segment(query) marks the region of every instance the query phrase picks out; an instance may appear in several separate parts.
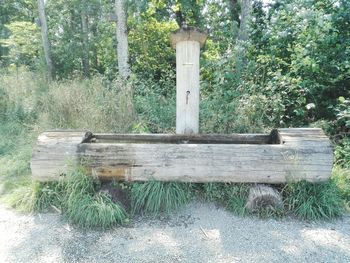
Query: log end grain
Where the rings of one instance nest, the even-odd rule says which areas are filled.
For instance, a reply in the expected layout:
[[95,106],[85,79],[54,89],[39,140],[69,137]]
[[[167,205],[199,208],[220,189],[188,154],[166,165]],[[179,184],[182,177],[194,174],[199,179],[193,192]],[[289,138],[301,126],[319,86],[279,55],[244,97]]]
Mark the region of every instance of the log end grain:
[[249,211],[254,211],[258,210],[262,208],[271,208],[278,209],[282,207],[283,205],[282,198],[279,192],[274,188],[270,186],[266,185],[259,184],[250,188],[249,195],[247,200],[246,207]]

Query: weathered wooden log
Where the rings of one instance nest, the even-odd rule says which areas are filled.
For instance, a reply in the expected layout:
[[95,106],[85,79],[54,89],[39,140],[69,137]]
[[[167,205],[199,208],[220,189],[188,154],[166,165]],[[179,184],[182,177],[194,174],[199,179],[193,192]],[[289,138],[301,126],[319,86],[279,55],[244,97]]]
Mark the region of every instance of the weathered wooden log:
[[169,135],[120,135],[92,134],[88,132],[57,131],[45,132],[39,136],[37,144],[34,148],[31,166],[33,176],[36,180],[43,181],[57,180],[62,175],[66,173],[68,164],[78,164],[83,160],[89,174],[105,180],[145,181],[149,180],[195,182],[246,182],[275,184],[303,180],[314,182],[325,181],[330,177],[333,159],[331,146],[330,142],[321,129],[291,129],[277,129],[270,134],[252,135]]
[[282,198],[278,191],[275,189],[273,187],[261,184],[259,184],[250,188],[249,195],[247,200],[246,207],[249,211],[255,211],[261,208],[267,208],[269,207],[277,209],[282,207],[283,203],[282,202]]

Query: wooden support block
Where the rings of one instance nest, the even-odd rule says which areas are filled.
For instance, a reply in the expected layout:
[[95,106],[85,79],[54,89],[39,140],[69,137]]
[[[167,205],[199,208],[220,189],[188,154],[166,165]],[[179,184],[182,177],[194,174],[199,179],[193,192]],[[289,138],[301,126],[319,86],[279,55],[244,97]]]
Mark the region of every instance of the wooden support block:
[[273,187],[261,184],[259,184],[250,188],[249,195],[247,200],[246,207],[249,211],[255,211],[261,208],[267,208],[269,207],[277,209],[282,207],[283,205],[282,198],[278,191],[275,189]]

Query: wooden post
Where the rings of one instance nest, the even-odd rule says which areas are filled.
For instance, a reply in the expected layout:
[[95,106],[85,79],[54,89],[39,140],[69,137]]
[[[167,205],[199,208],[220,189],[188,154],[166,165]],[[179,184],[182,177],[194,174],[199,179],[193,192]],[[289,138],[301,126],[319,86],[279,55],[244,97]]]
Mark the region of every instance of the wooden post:
[[204,45],[207,35],[195,28],[191,27],[183,27],[171,34],[171,46],[176,49],[176,126],[176,134],[197,134],[199,130],[199,60],[200,48]]

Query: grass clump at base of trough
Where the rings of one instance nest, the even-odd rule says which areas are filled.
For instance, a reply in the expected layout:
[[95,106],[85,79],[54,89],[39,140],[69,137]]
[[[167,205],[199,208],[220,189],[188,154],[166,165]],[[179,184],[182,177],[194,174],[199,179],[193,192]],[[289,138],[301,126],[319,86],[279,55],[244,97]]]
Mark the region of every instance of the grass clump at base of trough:
[[341,194],[334,181],[334,178],[329,181],[315,184],[304,181],[293,183],[289,183],[284,187],[282,191],[284,199],[284,204],[286,211],[293,213],[297,218],[305,220],[312,220],[329,219],[337,217],[343,214],[344,210],[343,200]]
[[75,169],[69,176],[67,181],[63,183],[63,188],[64,198],[62,208],[67,218],[72,222],[82,227],[88,228],[93,227],[109,228],[115,225],[127,222],[127,214],[124,208],[119,204],[113,202],[110,197],[105,192],[96,191],[92,177],[87,177],[82,169]]
[[283,206],[279,207],[265,206],[257,207],[254,211],[250,211],[246,206],[251,184],[210,183],[203,184],[203,195],[205,200],[217,202],[222,205],[235,214],[240,216],[255,215],[261,218],[270,218],[268,217],[280,218],[287,215],[294,216],[302,220],[318,220],[335,218],[344,214],[344,201],[348,200],[347,207],[349,207],[350,193],[350,174],[339,168],[335,168],[332,177],[330,181],[316,184],[304,181],[289,183],[285,185],[280,185],[274,186],[282,193],[283,202]]
[[18,188],[18,192],[13,193],[7,200],[10,205],[23,211],[36,211],[40,212],[54,210],[61,213],[72,223],[80,227],[87,228],[97,227],[105,229],[128,222],[128,215],[121,204],[113,202],[110,196],[106,193],[98,190],[99,186],[99,182],[95,182],[91,177],[86,176],[83,168],[77,168],[70,173],[64,180],[58,182],[42,183],[33,183],[26,188]]
[[150,181],[143,183],[133,183],[131,191],[133,212],[136,213],[142,212],[142,213],[150,215],[155,216],[161,213],[170,213],[173,211],[178,209],[189,201],[191,193],[191,184],[186,183],[168,182],[164,182]]

